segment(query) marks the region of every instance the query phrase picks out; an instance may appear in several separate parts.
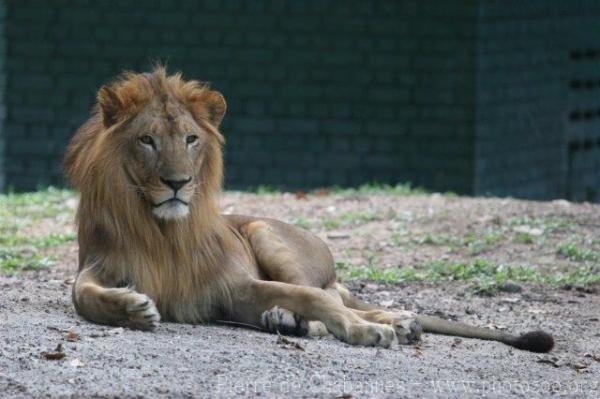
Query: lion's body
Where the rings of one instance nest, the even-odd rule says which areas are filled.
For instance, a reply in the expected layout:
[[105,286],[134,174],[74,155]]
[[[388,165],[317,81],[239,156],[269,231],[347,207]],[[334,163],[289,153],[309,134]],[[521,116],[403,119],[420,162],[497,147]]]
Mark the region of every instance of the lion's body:
[[506,334],[415,315],[409,312],[380,310],[355,298],[336,280],[333,259],[325,243],[307,231],[272,219],[219,214],[217,200],[221,192],[222,173],[221,136],[218,127],[225,111],[225,103],[221,95],[194,81],[184,82],[179,75],[167,77],[163,68],[159,68],[151,74],[127,74],[122,79],[99,91],[98,104],[90,120],[82,126],[72,140],[65,157],[65,165],[70,182],[82,193],[78,214],[78,239],[80,247],[79,273],[73,289],[74,304],[80,314],[95,322],[145,329],[156,328],[159,319],[191,323],[222,320],[280,331],[307,333],[309,321],[315,321],[344,342],[388,347],[395,338],[404,344],[420,338],[419,321],[429,331],[498,340],[518,347],[526,344]]

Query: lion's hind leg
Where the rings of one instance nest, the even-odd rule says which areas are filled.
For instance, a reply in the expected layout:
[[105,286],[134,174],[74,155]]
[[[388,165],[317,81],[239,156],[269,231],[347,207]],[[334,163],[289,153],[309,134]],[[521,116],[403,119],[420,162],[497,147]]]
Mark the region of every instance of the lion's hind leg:
[[389,325],[393,327],[399,344],[413,344],[419,341],[423,330],[414,313],[407,311],[402,311],[396,310],[392,311],[382,310],[375,310],[363,311],[354,309],[353,312],[365,320],[377,323]]
[[337,295],[344,304],[351,309],[356,314],[367,321],[389,325],[393,327],[396,333],[399,344],[412,344],[419,341],[423,330],[416,318],[416,316],[413,312],[400,310],[389,310],[380,309],[353,296],[345,286],[339,283],[334,283],[327,291],[333,295]]

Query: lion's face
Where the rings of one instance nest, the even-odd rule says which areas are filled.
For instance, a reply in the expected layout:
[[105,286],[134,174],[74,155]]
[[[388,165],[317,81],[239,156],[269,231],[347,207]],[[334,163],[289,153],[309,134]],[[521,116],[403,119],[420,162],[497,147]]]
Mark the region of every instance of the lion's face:
[[218,129],[226,110],[226,102],[220,93],[197,81],[184,81],[179,73],[168,77],[164,68],[159,66],[153,72],[141,74],[127,73],[109,85],[101,87],[97,96],[98,103],[94,114],[78,131],[72,140],[65,156],[65,167],[72,185],[99,203],[111,201],[111,213],[122,204],[124,214],[140,199],[155,217],[166,220],[184,219],[189,213],[209,212],[216,194],[220,192],[222,179],[222,162],[221,145],[224,140]]
[[205,145],[209,138],[207,133],[195,122],[190,113],[175,104],[171,104],[167,115],[156,107],[149,106],[132,120],[123,133],[127,138],[124,170],[128,178],[141,195],[144,200],[148,201],[154,215],[162,219],[178,219],[187,216],[196,188],[200,183],[197,172],[201,170]]

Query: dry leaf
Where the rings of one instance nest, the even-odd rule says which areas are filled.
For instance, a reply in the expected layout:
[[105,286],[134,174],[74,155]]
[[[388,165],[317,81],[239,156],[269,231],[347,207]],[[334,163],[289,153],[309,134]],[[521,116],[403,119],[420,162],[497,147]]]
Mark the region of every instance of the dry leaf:
[[296,199],[299,200],[307,200],[307,196],[305,192],[303,191],[297,191],[295,194]]
[[67,330],[64,335],[65,340],[71,342],[75,342],[79,340],[79,334],[72,330]]
[[583,356],[587,358],[590,358],[597,362],[600,362],[600,354],[597,354],[585,353]]
[[277,342],[282,347],[288,349],[295,349],[303,351],[305,351],[305,348],[297,342],[290,340],[287,338],[278,333],[278,337]]
[[62,347],[62,344],[59,343],[55,349],[55,350],[51,352],[47,352],[45,351],[41,353],[44,358],[48,360],[59,360],[64,358],[65,354]]
[[589,372],[588,367],[588,365],[582,364],[578,364],[573,363],[569,364],[569,368],[570,367],[576,371],[578,373],[585,373]]

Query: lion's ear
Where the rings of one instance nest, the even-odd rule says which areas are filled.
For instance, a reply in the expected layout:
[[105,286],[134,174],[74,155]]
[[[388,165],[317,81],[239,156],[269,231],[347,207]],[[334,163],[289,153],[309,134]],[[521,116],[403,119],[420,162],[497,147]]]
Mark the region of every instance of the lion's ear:
[[201,89],[192,91],[187,97],[187,101],[190,109],[196,118],[208,120],[214,127],[218,128],[226,112],[226,103],[222,94],[213,90]]
[[97,96],[97,100],[101,110],[104,124],[106,128],[107,128],[115,124],[119,119],[120,115],[124,109],[124,105],[114,89],[108,86],[102,86],[99,90]]
[[226,102],[224,97],[221,93],[217,91],[212,90],[208,92],[205,100],[207,109],[211,123],[218,128],[223,119],[226,111]]

